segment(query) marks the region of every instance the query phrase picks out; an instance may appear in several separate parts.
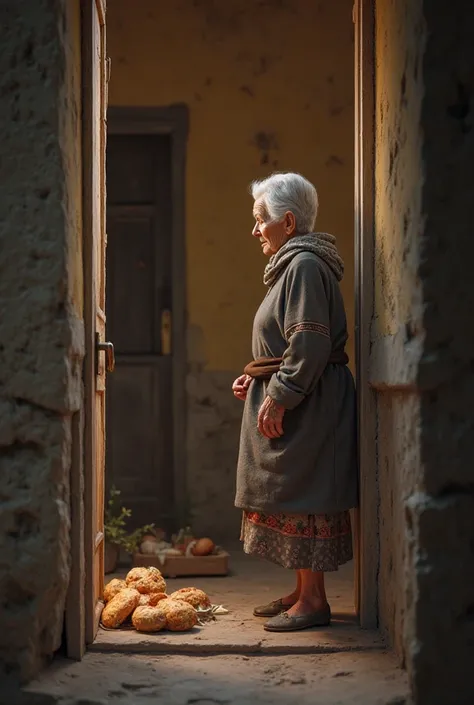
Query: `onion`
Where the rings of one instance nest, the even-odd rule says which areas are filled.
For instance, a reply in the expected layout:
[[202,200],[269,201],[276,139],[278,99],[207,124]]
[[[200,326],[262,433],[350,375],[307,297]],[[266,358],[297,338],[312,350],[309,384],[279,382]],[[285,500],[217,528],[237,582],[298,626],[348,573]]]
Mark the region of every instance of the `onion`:
[[143,540],[140,546],[140,553],[149,555],[156,553],[157,546],[158,542],[155,537],[148,536],[147,538]]

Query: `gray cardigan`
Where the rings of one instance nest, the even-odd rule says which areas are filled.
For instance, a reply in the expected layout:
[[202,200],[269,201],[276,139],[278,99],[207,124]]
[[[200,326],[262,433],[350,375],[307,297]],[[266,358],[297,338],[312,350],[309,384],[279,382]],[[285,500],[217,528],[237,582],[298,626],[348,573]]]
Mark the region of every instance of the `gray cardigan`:
[[[311,252],[303,252],[296,255],[267,293],[255,317],[252,344],[254,359],[265,357],[284,357],[279,372],[268,381],[252,380],[248,393],[243,415],[237,473],[236,507],[248,510],[277,513],[331,514],[357,506],[357,475],[355,393],[353,378],[347,366],[328,363],[330,353],[343,349],[347,339],[346,319],[342,297],[336,278],[324,261]],[[277,439],[266,439],[257,429],[258,412],[266,394],[286,408],[283,423],[284,435]]]

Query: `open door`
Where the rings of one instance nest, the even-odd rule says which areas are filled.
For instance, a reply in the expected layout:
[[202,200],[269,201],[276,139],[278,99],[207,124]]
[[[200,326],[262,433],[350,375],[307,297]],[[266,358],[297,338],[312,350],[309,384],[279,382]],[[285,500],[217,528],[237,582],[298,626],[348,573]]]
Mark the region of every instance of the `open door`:
[[104,488],[105,466],[105,384],[107,371],[112,371],[114,365],[113,346],[105,341],[105,251],[106,245],[105,222],[106,191],[105,186],[106,111],[107,97],[107,63],[105,51],[105,0],[87,0],[82,3],[83,13],[82,30],[83,34],[83,188],[84,268],[84,315],[86,351],[85,370],[84,501],[85,579],[85,639],[88,644],[94,640],[98,627],[102,605],[104,574]]

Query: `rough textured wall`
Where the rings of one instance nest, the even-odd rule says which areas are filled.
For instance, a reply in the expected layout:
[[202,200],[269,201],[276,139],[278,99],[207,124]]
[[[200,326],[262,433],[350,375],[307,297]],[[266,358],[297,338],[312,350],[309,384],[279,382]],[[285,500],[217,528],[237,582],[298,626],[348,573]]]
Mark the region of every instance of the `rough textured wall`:
[[225,534],[237,535],[239,516],[233,510],[234,478],[241,409],[240,403],[231,396],[230,385],[249,358],[252,319],[264,293],[262,274],[265,262],[251,235],[251,200],[247,192],[248,182],[276,170],[299,170],[317,184],[321,203],[318,227],[336,233],[348,270],[343,286],[351,330],[353,325],[353,47],[352,0],[309,2],[302,0],[231,0],[161,1],[143,0],[131,10],[128,0],[116,0],[108,6],[108,50],[113,62],[109,98],[110,105],[162,106],[185,102],[190,111],[186,193],[187,285],[189,321],[188,438],[188,487],[197,531],[215,527]]
[[74,263],[74,251],[80,254],[80,159],[77,57],[78,45],[78,2],[34,0],[24,3],[1,3],[2,49],[0,56],[0,89],[2,96],[0,123],[1,164],[0,221],[0,655],[1,677],[29,678],[60,645],[69,570],[69,474],[71,450],[71,415],[79,408],[81,399],[81,363],[83,352],[83,330],[79,316],[81,309],[80,263]]
[[371,380],[377,390],[378,436],[377,440],[380,532],[379,615],[381,628],[388,633],[400,654],[404,652],[403,628],[407,602],[405,569],[407,539],[404,504],[416,487],[420,459],[418,437],[420,412],[416,383],[417,366],[423,344],[421,295],[417,270],[419,262],[419,234],[423,227],[421,201],[423,177],[421,147],[421,114],[422,80],[420,64],[423,47],[423,27],[421,23],[421,2],[417,0],[379,0],[376,9],[376,152],[375,233],[375,314],[372,331]]
[[471,3],[455,1],[445,16],[442,2],[379,0],[376,6],[377,40],[377,108],[376,268],[376,313],[373,332],[372,378],[378,390],[378,446],[380,497],[380,619],[407,665],[417,705],[467,704],[474,701],[474,687],[470,672],[474,656],[474,473],[473,468],[474,446],[474,334],[470,321],[474,304],[469,257],[474,219],[472,165],[474,159],[472,41],[473,20]]
[[424,92],[422,111],[424,184],[422,203],[425,225],[422,238],[419,273],[424,305],[423,323],[425,338],[418,379],[421,390],[421,477],[417,493],[411,498],[409,518],[412,531],[410,567],[414,574],[415,586],[413,594],[413,632],[408,634],[409,669],[417,703],[424,705],[466,704],[474,702],[474,682],[471,675],[474,658],[474,332],[473,324],[474,292],[472,285],[471,258],[474,221],[473,176],[474,150],[474,54],[473,47],[474,17],[470,1],[456,0],[449,5],[449,13],[442,15],[444,3],[423,1],[423,9],[427,32],[426,48],[419,69],[423,76]]

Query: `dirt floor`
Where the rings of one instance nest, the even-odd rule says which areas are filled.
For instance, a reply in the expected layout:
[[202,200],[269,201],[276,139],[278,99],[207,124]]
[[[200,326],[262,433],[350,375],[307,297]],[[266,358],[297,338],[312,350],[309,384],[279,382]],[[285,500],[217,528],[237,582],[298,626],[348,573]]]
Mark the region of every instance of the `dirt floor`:
[[[107,703],[122,705],[140,704],[161,705],[288,705],[295,703],[302,705],[404,705],[406,689],[405,676],[396,668],[392,655],[382,652],[364,652],[335,654],[275,656],[268,655],[252,656],[231,655],[195,656],[166,656],[116,655],[89,653],[82,663],[57,661],[45,677],[31,686],[30,691],[39,699],[43,693],[44,700],[22,700],[20,705],[48,705],[55,702],[64,705],[103,705]],[[10,699],[7,705],[17,705]]]
[[244,556],[238,551],[232,553],[232,575],[224,578],[169,580],[168,592],[186,585],[195,585],[207,591],[214,603],[222,604],[230,611],[216,622],[186,634],[141,635],[131,631],[100,631],[96,641],[80,664],[60,658],[19,696],[3,693],[0,697],[0,704],[17,705],[90,705],[146,703],[161,705],[284,705],[296,702],[300,705],[400,705],[406,703],[407,684],[406,677],[378,634],[361,630],[356,623],[353,607],[352,566],[348,565],[327,579],[328,596],[335,619],[331,628],[306,630],[298,633],[278,635],[264,632],[262,621],[252,616],[252,607],[278,597],[291,590],[293,577],[288,571]]

